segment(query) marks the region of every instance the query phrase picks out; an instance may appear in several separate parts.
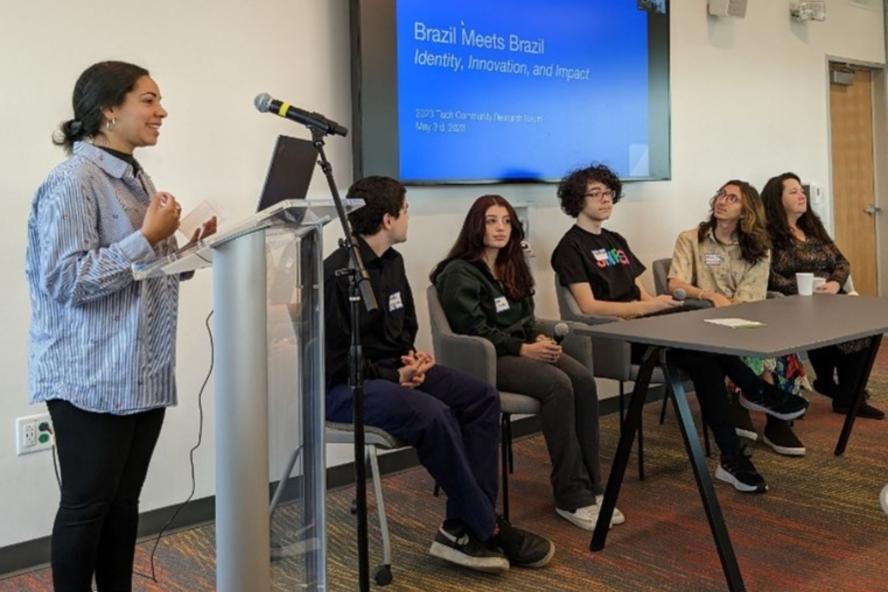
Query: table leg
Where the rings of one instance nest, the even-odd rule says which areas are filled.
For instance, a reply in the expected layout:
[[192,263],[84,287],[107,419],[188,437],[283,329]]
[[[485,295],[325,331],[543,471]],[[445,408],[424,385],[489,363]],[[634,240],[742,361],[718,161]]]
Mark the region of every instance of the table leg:
[[667,364],[664,369],[672,389],[672,398],[676,416],[692,466],[699,491],[729,588],[733,592],[745,591],[743,580],[712,483],[700,444],[699,438],[687,400],[687,396],[678,370]]
[[637,375],[626,418],[622,425],[620,439],[606,487],[602,505],[590,545],[590,551],[599,551],[603,549],[620,488],[624,477],[634,439],[635,434],[640,425],[643,408],[647,398],[648,389],[654,367],[658,361],[660,348],[650,347],[645,353],[641,366]]
[[864,397],[864,392],[882,340],[882,334],[871,337],[867,362],[864,369],[858,377],[857,382],[854,386],[855,395],[847,413],[840,436],[834,451],[835,456],[839,456],[844,453],[857,413],[858,407]]

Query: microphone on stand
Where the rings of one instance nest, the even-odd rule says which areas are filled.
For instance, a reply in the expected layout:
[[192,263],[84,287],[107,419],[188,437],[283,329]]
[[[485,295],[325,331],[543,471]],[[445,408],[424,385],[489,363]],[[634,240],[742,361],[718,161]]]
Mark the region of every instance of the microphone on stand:
[[254,106],[261,112],[268,112],[304,125],[311,128],[315,128],[328,135],[338,135],[345,136],[349,133],[347,128],[319,113],[311,112],[295,107],[288,103],[274,99],[267,93],[261,93],[254,98]]

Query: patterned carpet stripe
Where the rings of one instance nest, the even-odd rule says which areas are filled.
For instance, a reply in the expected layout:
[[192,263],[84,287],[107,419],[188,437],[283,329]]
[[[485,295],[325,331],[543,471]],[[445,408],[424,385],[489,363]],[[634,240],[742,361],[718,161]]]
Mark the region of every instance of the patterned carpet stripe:
[[[721,568],[671,409],[664,426],[657,425],[659,405],[649,405],[645,412],[646,481],[638,481],[633,457],[618,505],[627,516],[627,524],[612,529],[603,553],[588,552],[589,535],[555,516],[548,482],[549,466],[543,437],[537,436],[515,443],[516,472],[511,482],[513,522],[551,538],[558,548],[550,567],[541,570],[513,569],[503,576],[491,576],[454,568],[426,555],[445,503],[431,496],[433,482],[421,467],[385,478],[384,488],[393,548],[395,581],[387,590],[427,592],[468,591],[697,592],[726,590]],[[875,592],[888,589],[888,518],[879,509],[877,496],[888,479],[888,422],[858,420],[844,458],[831,455],[844,418],[832,413],[827,399],[815,394],[807,418],[796,423],[796,431],[809,449],[806,458],[782,458],[760,443],[752,444],[753,459],[771,487],[767,495],[743,495],[720,483],[715,485],[748,590],[758,592]],[[174,534],[164,539],[157,553],[158,585],[136,576],[134,591],[194,592],[214,589],[214,532],[211,524]],[[329,494],[329,569],[330,591],[355,590],[356,562],[350,488]],[[0,581],[0,592],[51,590],[49,569],[43,569]],[[874,404],[888,409],[888,348],[883,348],[869,384]],[[289,559],[272,562],[274,591],[297,590],[300,578],[298,562]],[[607,463],[613,455],[619,433],[615,414],[602,419],[602,457]],[[371,514],[371,564],[374,568],[381,557],[375,514]],[[137,569],[147,573],[150,543],[141,543],[137,551]],[[285,533],[292,506],[285,506],[278,512],[274,531]],[[754,415],[753,420],[762,428],[762,418]]]

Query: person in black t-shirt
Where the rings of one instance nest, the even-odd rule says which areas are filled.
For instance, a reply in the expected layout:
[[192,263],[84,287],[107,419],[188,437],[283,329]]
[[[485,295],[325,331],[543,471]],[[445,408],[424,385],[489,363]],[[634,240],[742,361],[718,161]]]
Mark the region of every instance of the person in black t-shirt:
[[559,191],[564,211],[578,221],[562,238],[552,255],[551,262],[561,284],[569,289],[584,314],[607,315],[629,318],[650,314],[675,307],[680,304],[670,296],[653,296],[646,291],[638,279],[646,268],[631,251],[626,240],[619,234],[603,228],[603,223],[610,218],[613,208],[620,198],[621,182],[607,167],[597,166],[577,171],[562,181]]
[[[414,304],[402,257],[391,247],[406,240],[409,217],[404,185],[388,177],[367,177],[356,182],[347,193],[349,198],[363,199],[366,205],[348,215],[379,306],[372,314],[362,308],[359,321],[365,373],[364,404],[366,425],[378,427],[416,448],[419,459],[447,495],[446,518],[431,546],[429,554],[456,564],[486,572],[503,572],[511,565],[542,568],[555,554],[551,541],[515,527],[495,513],[497,494],[497,454],[500,412],[499,395],[493,386],[436,363],[432,355],[416,350],[413,343],[418,329]],[[349,266],[349,254],[341,246],[324,261],[326,365],[326,419],[339,422],[352,422],[353,396],[347,382],[350,335],[348,280],[335,272]]]
[[[558,191],[562,209],[578,221],[561,240],[552,255],[551,263],[558,276],[560,284],[570,290],[582,312],[588,315],[606,315],[629,318],[651,314],[672,308],[680,304],[667,295],[652,297],[637,280],[645,268],[632,253],[624,237],[601,228],[610,217],[614,206],[621,197],[622,183],[607,166],[599,165],[573,171],[561,181]],[[790,396],[760,379],[737,357],[681,350],[669,350],[669,361],[687,372],[691,377],[706,420],[722,453],[716,477],[743,492],[765,492],[768,486],[748,458],[731,423],[725,379],[729,377],[743,390],[745,398],[760,405],[758,409],[784,420],[794,419],[805,413],[805,399]],[[633,361],[639,362],[645,347],[633,346]]]

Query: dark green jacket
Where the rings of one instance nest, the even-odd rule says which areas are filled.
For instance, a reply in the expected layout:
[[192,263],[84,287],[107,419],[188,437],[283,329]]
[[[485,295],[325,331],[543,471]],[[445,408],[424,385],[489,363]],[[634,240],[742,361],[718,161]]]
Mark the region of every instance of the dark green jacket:
[[453,332],[484,337],[493,343],[498,356],[519,355],[521,345],[536,338],[532,295],[520,300],[512,300],[507,297],[501,285],[483,262],[471,262],[464,260],[453,260],[439,273],[435,283],[441,304]]

